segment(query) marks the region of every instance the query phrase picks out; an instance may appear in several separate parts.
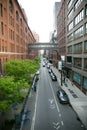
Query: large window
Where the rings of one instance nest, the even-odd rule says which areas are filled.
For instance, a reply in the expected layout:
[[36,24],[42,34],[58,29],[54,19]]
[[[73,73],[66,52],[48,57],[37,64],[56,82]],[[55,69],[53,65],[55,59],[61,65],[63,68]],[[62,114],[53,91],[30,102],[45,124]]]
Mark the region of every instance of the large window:
[[70,31],[73,27],[73,21],[69,23],[68,27],[68,31]]
[[73,0],[69,0],[68,5],[68,10],[70,8],[73,2]]
[[12,14],[13,11],[13,7],[12,2],[13,1],[9,0],[9,10]]
[[72,46],[68,46],[67,51],[69,52],[67,53],[72,53]]
[[68,14],[68,19],[70,19],[72,15],[74,10],[73,11],[73,7]]
[[81,75],[79,73],[75,72],[73,72],[73,80],[80,84],[81,82]]
[[4,25],[2,21],[1,24],[1,34],[4,35]]
[[2,16],[2,4],[0,2],[0,16]]
[[84,41],[84,52],[87,52],[87,41]]
[[16,19],[18,22],[19,19],[19,15],[17,10],[16,12]]
[[85,34],[87,34],[87,23],[85,23]]
[[74,6],[75,10],[77,9],[83,0],[77,0]]
[[71,56],[67,56],[67,61],[68,63],[72,63],[72,57]]
[[22,18],[20,18],[20,26],[22,26]]
[[84,68],[87,69],[87,58],[84,58]]
[[74,47],[74,53],[81,53],[82,51],[82,41],[81,43],[75,44]]
[[84,29],[83,31],[83,26],[82,26],[74,32],[74,37],[75,39],[83,35]]
[[85,6],[85,14],[87,17],[87,3]]
[[71,42],[72,41],[74,37],[73,38],[73,33],[71,34],[67,37],[68,42]]
[[84,15],[84,10],[82,9],[80,13],[75,17],[75,25],[77,25],[82,19],[83,21]]
[[87,77],[84,77],[83,80],[83,86],[86,90],[87,88]]
[[74,58],[74,66],[78,67],[82,67],[82,59],[80,58]]

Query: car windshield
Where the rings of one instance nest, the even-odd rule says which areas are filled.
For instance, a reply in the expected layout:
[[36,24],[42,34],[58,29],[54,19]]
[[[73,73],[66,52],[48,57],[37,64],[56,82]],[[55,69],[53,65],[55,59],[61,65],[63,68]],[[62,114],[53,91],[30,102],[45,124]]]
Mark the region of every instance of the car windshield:
[[61,97],[66,96],[67,96],[65,92],[60,92],[60,96],[63,96]]

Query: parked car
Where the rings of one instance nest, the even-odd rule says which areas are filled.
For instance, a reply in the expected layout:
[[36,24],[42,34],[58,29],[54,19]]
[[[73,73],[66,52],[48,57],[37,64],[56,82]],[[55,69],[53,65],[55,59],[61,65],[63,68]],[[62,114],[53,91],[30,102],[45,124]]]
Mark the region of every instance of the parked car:
[[40,73],[39,69],[36,73],[36,75],[39,75]]
[[57,91],[57,96],[61,104],[62,103],[63,104],[64,103],[68,104],[69,103],[69,99],[67,94],[66,93],[63,89],[61,89]]
[[47,63],[47,68],[50,69],[50,65],[48,64]]
[[53,81],[57,81],[57,79],[56,75],[52,72],[50,74],[51,78]]
[[45,67],[45,63],[43,63],[43,67]]
[[48,71],[49,73],[53,72],[52,69],[49,68]]

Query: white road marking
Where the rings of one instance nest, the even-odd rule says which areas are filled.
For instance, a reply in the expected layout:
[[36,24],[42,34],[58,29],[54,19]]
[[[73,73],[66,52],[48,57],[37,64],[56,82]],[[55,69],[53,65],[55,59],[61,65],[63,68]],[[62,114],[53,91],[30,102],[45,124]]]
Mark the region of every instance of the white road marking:
[[58,121],[57,123],[53,122],[53,127],[58,130],[60,127],[60,123]]
[[59,117],[61,117],[61,113],[59,113]]
[[59,125],[56,129],[58,130],[60,127]]
[[55,99],[49,99],[50,103],[52,104],[54,100]]
[[55,123],[54,121],[53,124],[54,125],[56,126],[60,124],[59,122]]
[[55,105],[53,105],[49,107],[52,109],[56,108],[55,107]]
[[55,96],[52,86],[50,80],[49,81],[51,88],[53,95],[55,102],[57,108],[58,114],[60,112],[57,102]]
[[63,121],[61,121],[62,127],[64,125]]
[[36,98],[35,105],[35,109],[33,119],[31,127],[31,130],[34,130],[35,122],[36,115],[37,105],[38,98],[39,88],[39,83],[38,86]]

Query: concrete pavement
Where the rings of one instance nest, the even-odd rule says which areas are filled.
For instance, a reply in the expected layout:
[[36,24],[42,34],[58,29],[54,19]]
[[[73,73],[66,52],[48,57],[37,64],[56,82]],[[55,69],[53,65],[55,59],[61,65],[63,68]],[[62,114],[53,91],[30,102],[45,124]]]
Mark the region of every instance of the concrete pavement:
[[87,130],[87,96],[82,92],[80,92],[82,91],[78,88],[68,79],[65,80],[65,84],[64,82],[61,87],[61,75],[57,68],[56,68],[52,66],[51,67],[52,69],[55,74],[56,74],[58,82],[62,89],[64,89],[68,95],[70,100],[70,103],[72,107],[76,113],[78,117],[78,118],[82,123],[85,127]]

